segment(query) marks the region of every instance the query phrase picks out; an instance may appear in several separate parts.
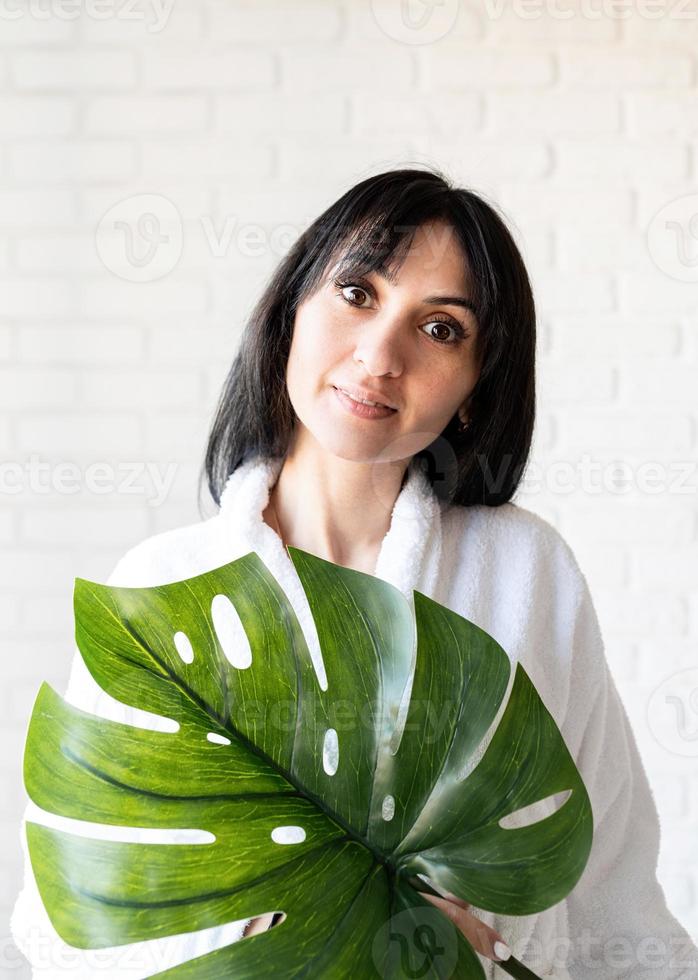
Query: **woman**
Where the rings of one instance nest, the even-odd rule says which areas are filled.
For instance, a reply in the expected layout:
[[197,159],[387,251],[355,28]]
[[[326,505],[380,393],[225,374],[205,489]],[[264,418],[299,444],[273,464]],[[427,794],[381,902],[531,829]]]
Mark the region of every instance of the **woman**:
[[[415,588],[481,626],[528,672],[561,731],[589,792],[595,819],[594,846],[584,874],[567,900],[536,916],[496,917],[447,894],[429,899],[460,928],[481,956],[488,976],[502,975],[493,965],[513,953],[541,976],[570,980],[628,977],[679,980],[697,951],[669,910],[655,875],[659,842],[657,813],[629,724],[609,671],[587,584],[568,546],[549,524],[511,502],[528,457],[534,425],[535,309],[524,263],[502,219],[486,201],[429,170],[407,169],[382,173],[352,187],[309,227],[282,261],[248,323],[221,397],[207,448],[204,472],[220,513],[206,521],[151,537],[126,554],[108,580],[113,585],[145,586],[180,580],[256,550],[294,604],[319,673],[323,668],[312,618],[285,547],[290,545],[391,582],[411,601]],[[268,913],[184,939],[168,966],[270,928],[281,916]],[[125,721],[135,713],[99,691],[77,651],[66,699],[88,710]],[[33,924],[57,943],[27,866],[27,882],[12,919],[15,939],[44,977],[26,935]],[[156,972],[144,952],[135,976]],[[543,803],[532,819],[541,819],[562,801]],[[115,960],[112,977],[134,976]],[[70,976],[91,976],[81,961]]]

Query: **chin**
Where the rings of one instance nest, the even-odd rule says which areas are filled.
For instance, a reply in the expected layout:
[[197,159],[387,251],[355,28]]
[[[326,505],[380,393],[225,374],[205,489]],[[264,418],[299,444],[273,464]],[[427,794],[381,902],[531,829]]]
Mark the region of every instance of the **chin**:
[[380,461],[390,446],[384,439],[370,438],[365,434],[350,431],[348,426],[344,427],[339,423],[323,419],[321,423],[312,427],[305,426],[312,439],[321,450],[328,455],[344,460],[359,463],[371,463]]
[[[388,463],[401,461],[414,453],[414,439],[407,434],[393,430],[390,436],[380,431],[381,423],[366,423],[348,417],[344,418],[321,398],[309,404],[293,404],[300,441],[308,440],[327,455],[357,463]],[[425,441],[422,437],[416,449],[422,449]],[[330,386],[329,393],[335,399],[334,390]]]
[[346,461],[350,461],[358,463],[370,463],[377,462],[381,457],[384,449],[383,445],[373,446],[367,444],[367,440],[353,439],[342,439],[335,436],[331,439],[320,442],[324,450],[328,453]]

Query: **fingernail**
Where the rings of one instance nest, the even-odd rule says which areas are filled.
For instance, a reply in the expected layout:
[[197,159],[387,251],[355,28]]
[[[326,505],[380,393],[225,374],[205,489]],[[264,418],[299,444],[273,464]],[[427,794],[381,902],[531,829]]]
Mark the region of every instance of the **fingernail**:
[[497,958],[501,960],[506,960],[510,958],[512,954],[510,948],[504,943],[497,940],[494,944],[494,953]]

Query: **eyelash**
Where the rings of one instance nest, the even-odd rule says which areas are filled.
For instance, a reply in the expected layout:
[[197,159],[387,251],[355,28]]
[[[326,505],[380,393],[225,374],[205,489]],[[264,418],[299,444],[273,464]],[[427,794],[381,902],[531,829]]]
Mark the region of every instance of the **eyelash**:
[[[429,337],[435,342],[442,345],[454,345],[468,336],[461,324],[451,318],[436,313],[428,322],[429,324],[437,322],[442,323],[452,328],[456,333],[456,338],[449,340],[441,340],[436,337]],[[353,303],[344,296],[342,290],[350,286],[358,288],[368,295],[372,295],[372,290],[369,284],[363,285],[360,280],[353,280],[336,278],[332,280],[337,288],[336,295],[342,299],[350,305],[360,309],[362,308]]]

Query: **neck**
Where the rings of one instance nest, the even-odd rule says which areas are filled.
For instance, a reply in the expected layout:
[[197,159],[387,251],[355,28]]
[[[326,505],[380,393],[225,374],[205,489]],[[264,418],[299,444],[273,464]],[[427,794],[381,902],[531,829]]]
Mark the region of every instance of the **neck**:
[[263,515],[264,520],[280,535],[285,545],[297,547],[337,564],[373,573],[382,542],[390,526],[392,511],[405,479],[409,459],[383,463],[347,460],[329,453],[303,428],[300,437],[297,429],[270,495],[269,503]]

